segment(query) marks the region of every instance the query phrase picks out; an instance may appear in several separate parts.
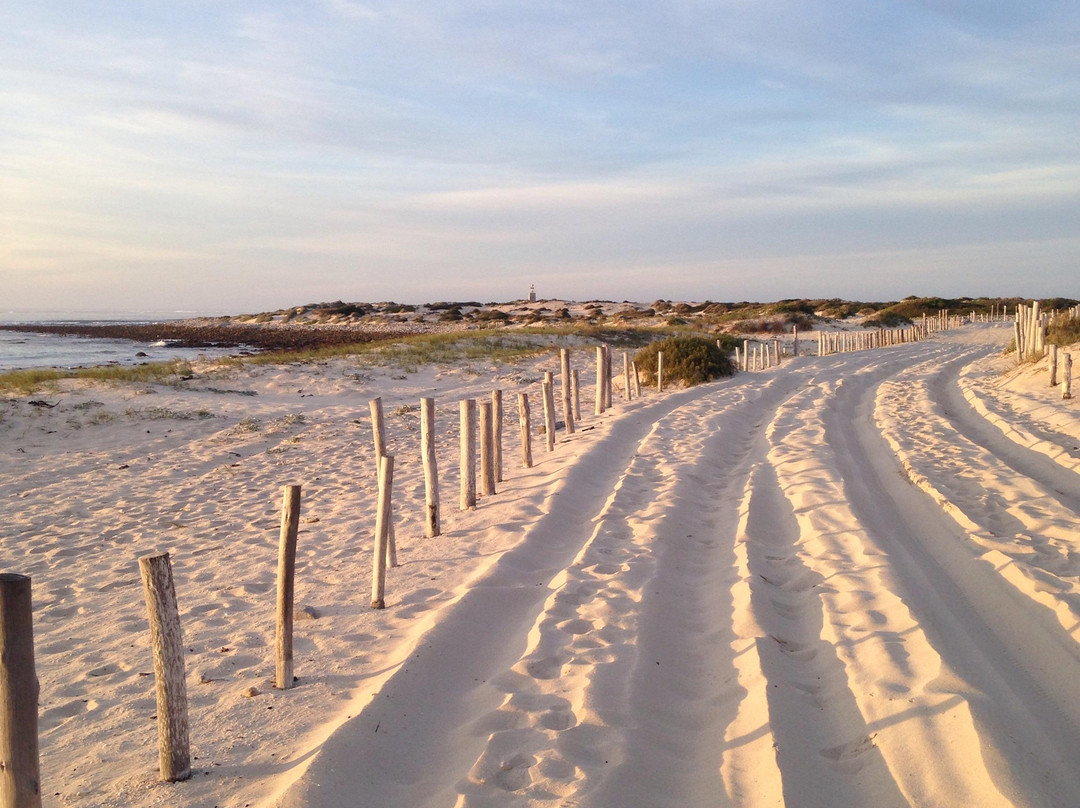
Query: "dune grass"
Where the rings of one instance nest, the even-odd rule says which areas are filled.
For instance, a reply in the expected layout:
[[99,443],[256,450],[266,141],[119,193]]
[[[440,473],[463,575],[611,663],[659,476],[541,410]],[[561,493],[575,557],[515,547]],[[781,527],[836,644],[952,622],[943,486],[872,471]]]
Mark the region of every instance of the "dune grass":
[[163,383],[173,381],[192,373],[192,367],[187,360],[173,360],[166,362],[147,363],[131,366],[113,365],[68,369],[40,369],[18,370],[0,374],[0,392],[31,394],[39,389],[46,388],[63,379],[88,379],[119,383]]

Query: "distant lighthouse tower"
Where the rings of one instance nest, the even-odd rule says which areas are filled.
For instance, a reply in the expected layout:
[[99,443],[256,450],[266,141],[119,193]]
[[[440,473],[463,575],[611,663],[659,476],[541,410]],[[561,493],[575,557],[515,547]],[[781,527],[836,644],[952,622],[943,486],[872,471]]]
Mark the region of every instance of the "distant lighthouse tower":
[[536,302],[536,296],[535,287],[533,283],[530,286],[529,298],[529,302]]

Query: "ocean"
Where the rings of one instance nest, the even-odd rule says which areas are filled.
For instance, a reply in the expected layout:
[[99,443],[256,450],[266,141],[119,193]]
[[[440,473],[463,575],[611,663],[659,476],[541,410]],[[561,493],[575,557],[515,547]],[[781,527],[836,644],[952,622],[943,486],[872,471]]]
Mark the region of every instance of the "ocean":
[[[111,364],[133,365],[141,363],[226,355],[236,350],[225,348],[180,348],[161,343],[148,343],[126,340],[6,331],[0,330],[0,372],[23,369],[86,367]],[[0,323],[15,324],[111,324],[152,323],[206,316],[220,316],[226,312],[180,311],[52,311],[0,310]]]

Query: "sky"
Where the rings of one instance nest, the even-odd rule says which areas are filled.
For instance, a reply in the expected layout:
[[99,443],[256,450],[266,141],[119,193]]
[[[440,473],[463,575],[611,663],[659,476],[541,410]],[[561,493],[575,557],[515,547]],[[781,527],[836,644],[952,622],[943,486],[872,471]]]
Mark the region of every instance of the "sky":
[[533,284],[542,299],[770,301],[801,296],[891,301],[910,295],[1080,297],[1080,5],[1073,0],[725,0],[393,1],[0,0],[0,309],[151,309],[252,312],[322,301],[505,301],[524,298]]

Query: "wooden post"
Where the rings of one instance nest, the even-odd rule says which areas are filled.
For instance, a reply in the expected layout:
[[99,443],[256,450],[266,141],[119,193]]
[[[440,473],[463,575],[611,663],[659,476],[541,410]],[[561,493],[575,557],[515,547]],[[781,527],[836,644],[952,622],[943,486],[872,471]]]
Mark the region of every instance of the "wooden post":
[[295,559],[301,500],[301,485],[288,485],[283,488],[281,522],[279,538],[277,606],[276,645],[276,688],[289,690],[293,685],[293,630]]
[[630,362],[628,352],[624,351],[623,354],[623,366],[624,388],[624,395],[626,400],[628,401],[632,400],[632,393],[630,379]]
[[0,764],[0,804],[5,808],[41,808],[38,725],[39,687],[35,669],[32,615],[31,577],[20,574],[0,573]]
[[1058,383],[1058,345],[1052,342],[1049,347],[1049,383],[1050,387],[1056,387]]
[[389,539],[389,528],[391,516],[392,491],[394,460],[393,456],[385,455],[380,458],[380,468],[374,551],[371,608],[385,609],[386,556]]
[[549,452],[554,450],[555,442],[555,437],[556,421],[554,409],[554,399],[552,385],[550,382],[545,381],[542,386],[542,390],[545,422],[545,428],[547,447]]
[[596,386],[595,415],[602,415],[604,411],[604,351],[603,346],[596,347]]
[[641,398],[640,375],[636,363],[632,361],[631,363],[632,379],[635,398]]
[[1062,384],[1062,399],[1072,399],[1071,389],[1072,381],[1072,357],[1071,353],[1064,353],[1064,362]]
[[743,354],[742,358],[743,364],[741,370],[745,372],[750,371],[749,360],[750,344],[748,339],[744,339],[743,344]]
[[799,354],[798,351],[798,330],[797,325],[793,325],[792,329],[793,331],[793,348],[792,352],[793,358],[797,358]]
[[[369,401],[369,407],[371,415],[375,456],[375,476],[377,481],[380,473],[380,458],[387,455],[385,425],[381,397],[377,397]],[[389,538],[387,546],[387,562],[390,567],[398,567],[396,541],[392,515],[389,521]]]
[[493,446],[494,452],[494,465],[495,483],[503,482],[502,459],[503,413],[502,390],[496,388],[492,393],[493,422],[494,438]]
[[425,520],[427,537],[432,538],[441,535],[438,473],[434,435],[435,403],[434,398],[421,398],[421,445],[425,482],[425,501],[426,507]]
[[460,509],[465,511],[476,507],[476,401],[472,399],[460,401]]
[[529,402],[527,393],[517,393],[518,402],[520,433],[521,437],[522,457],[523,464],[525,468],[531,468],[533,463],[532,457],[530,413]]
[[579,372],[576,368],[572,370],[572,384],[573,410],[575,422],[579,422],[581,418],[580,395],[580,385]]
[[148,615],[156,686],[159,768],[161,780],[173,782],[187,779],[191,775],[184,651],[171,565],[169,553],[140,557],[139,563]]
[[604,360],[604,404],[606,410],[613,406],[612,386],[612,363],[610,346],[606,345],[603,346]]
[[567,434],[573,434],[575,430],[574,416],[572,404],[571,383],[570,350],[563,347],[560,351],[561,365],[562,405]]
[[659,392],[663,392],[663,379],[664,355],[662,351],[657,352],[657,388]]
[[480,423],[480,466],[481,494],[485,496],[491,496],[496,494],[494,460],[494,425],[493,404],[488,401],[480,401],[479,405]]

